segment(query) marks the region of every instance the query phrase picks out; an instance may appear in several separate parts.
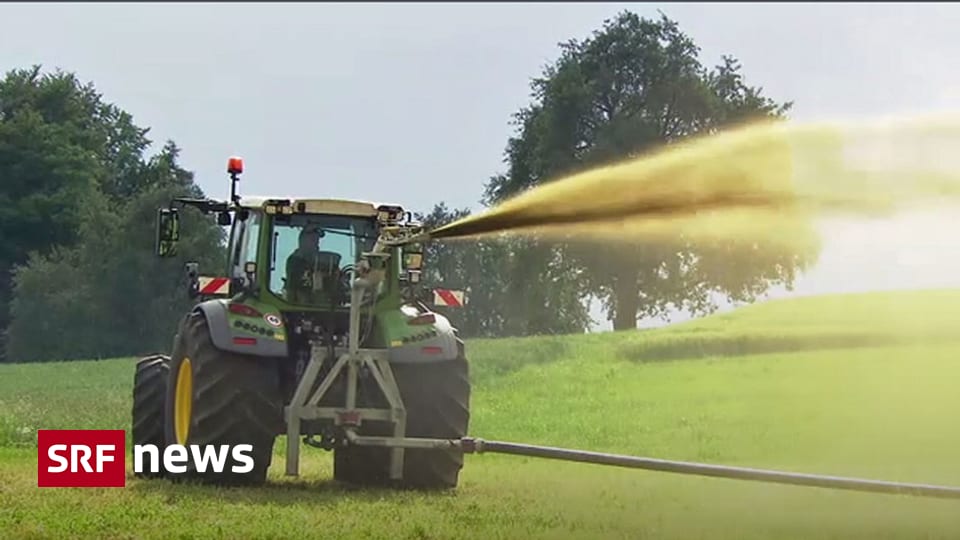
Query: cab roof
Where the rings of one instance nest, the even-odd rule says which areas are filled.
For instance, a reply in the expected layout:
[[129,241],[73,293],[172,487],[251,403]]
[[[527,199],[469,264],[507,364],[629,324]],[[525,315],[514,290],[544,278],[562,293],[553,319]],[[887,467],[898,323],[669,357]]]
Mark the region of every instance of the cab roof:
[[297,213],[309,213],[356,216],[361,217],[377,217],[379,206],[388,206],[399,208],[398,205],[383,204],[368,201],[341,199],[325,199],[303,198],[256,196],[242,196],[240,200],[240,205],[249,208],[264,208],[269,202],[288,201]]

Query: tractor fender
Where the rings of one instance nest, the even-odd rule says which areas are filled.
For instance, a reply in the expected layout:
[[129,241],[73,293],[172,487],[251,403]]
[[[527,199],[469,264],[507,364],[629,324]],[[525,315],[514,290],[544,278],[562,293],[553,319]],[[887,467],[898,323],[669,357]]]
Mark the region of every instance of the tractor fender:
[[422,339],[415,339],[410,342],[389,348],[388,362],[399,364],[426,363],[454,360],[461,355],[461,343],[455,330],[447,318],[434,312],[435,321],[434,325],[424,326],[423,335],[430,335]]
[[288,347],[286,342],[272,339],[256,339],[256,344],[239,344],[234,342],[234,337],[247,337],[246,335],[235,332],[230,326],[228,319],[228,299],[212,299],[198,304],[194,309],[195,312],[200,312],[206,317],[213,344],[216,348],[225,351],[248,355],[268,357],[286,357],[288,353]]

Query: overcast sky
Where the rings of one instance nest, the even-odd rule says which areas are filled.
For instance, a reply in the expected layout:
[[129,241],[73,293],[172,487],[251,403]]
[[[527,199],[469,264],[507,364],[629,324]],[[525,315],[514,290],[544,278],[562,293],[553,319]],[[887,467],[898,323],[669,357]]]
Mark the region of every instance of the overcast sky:
[[[241,188],[246,194],[293,194],[387,200],[424,211],[440,199],[453,206],[477,208],[484,181],[502,168],[502,150],[511,131],[509,116],[528,101],[529,79],[557,55],[557,42],[586,36],[623,8],[654,17],[661,9],[701,46],[703,62],[713,65],[726,53],[740,58],[749,83],[763,86],[771,98],[795,101],[792,118],[804,120],[960,109],[960,73],[955,60],[960,54],[960,4],[572,4],[224,4],[4,4],[0,4],[0,69],[40,65],[74,71],[150,129],[155,142],[173,138],[183,149],[182,161],[210,196],[226,197],[225,159],[231,154],[243,155],[247,170]],[[801,281],[797,294],[907,287],[960,286],[959,228],[950,214],[881,224],[830,226],[830,240],[817,269]]]

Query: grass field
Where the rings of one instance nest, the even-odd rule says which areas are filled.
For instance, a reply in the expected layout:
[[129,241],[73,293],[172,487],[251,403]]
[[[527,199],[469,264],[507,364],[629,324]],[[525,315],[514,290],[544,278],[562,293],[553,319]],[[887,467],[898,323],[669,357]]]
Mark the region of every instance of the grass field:
[[[777,301],[658,330],[577,336],[469,342],[474,384],[472,435],[481,437],[666,458],[905,481],[960,485],[960,432],[956,431],[960,373],[960,290],[858,295]],[[281,441],[268,488],[218,489],[129,480],[127,489],[37,489],[35,434],[37,428],[128,428],[134,359],[58,364],[0,366],[0,537],[52,538],[91,536],[118,538],[290,538],[294,537],[361,538],[952,538],[960,538],[960,502],[762,484],[494,455],[468,456],[460,488],[451,493],[429,495],[378,490],[351,490],[332,483],[330,453],[305,448],[301,479],[282,477]]]

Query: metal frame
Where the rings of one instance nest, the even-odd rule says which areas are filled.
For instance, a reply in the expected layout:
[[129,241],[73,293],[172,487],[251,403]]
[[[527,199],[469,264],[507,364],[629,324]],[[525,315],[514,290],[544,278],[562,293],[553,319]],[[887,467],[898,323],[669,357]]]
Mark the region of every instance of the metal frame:
[[[389,422],[393,424],[394,439],[403,438],[406,432],[406,410],[403,404],[399,388],[392,372],[386,349],[363,349],[359,348],[360,306],[365,291],[376,283],[362,277],[354,280],[351,295],[348,348],[335,348],[336,362],[330,371],[314,390],[322,366],[329,352],[329,348],[320,343],[312,343],[310,360],[298,384],[290,404],[284,409],[287,429],[286,475],[296,477],[299,473],[300,434],[302,421],[321,419],[332,420],[335,426],[344,427],[348,444],[357,438],[355,431],[365,419]],[[358,377],[360,370],[364,367],[368,369],[389,404],[389,408],[357,408]],[[347,378],[345,402],[341,407],[320,407],[319,403],[331,389],[336,379],[345,369]],[[393,444],[390,465],[390,479],[402,480],[404,448]]]
[[[383,264],[389,257],[384,251],[390,247],[428,239],[428,235],[422,232],[419,226],[411,227],[388,225],[381,228],[380,236],[372,250],[362,254],[362,262],[358,265],[359,275],[352,281],[347,348],[337,347],[333,349],[337,360],[330,371],[314,390],[321,368],[329,353],[329,347],[319,343],[311,343],[310,359],[289,404],[284,410],[287,431],[286,476],[299,476],[300,431],[303,420],[331,419],[334,425],[343,427],[345,439],[341,443],[364,445],[356,431],[364,419],[386,421],[393,424],[393,441],[406,440],[406,412],[399,389],[390,366],[386,349],[361,349],[359,345],[361,306],[366,292],[375,288],[384,276]],[[357,408],[358,374],[364,366],[368,369],[388,403],[390,408]],[[346,399],[342,407],[320,407],[319,403],[331,389],[335,380],[345,369],[347,373]],[[404,444],[387,444],[392,448],[389,475],[391,480],[403,480]]]

